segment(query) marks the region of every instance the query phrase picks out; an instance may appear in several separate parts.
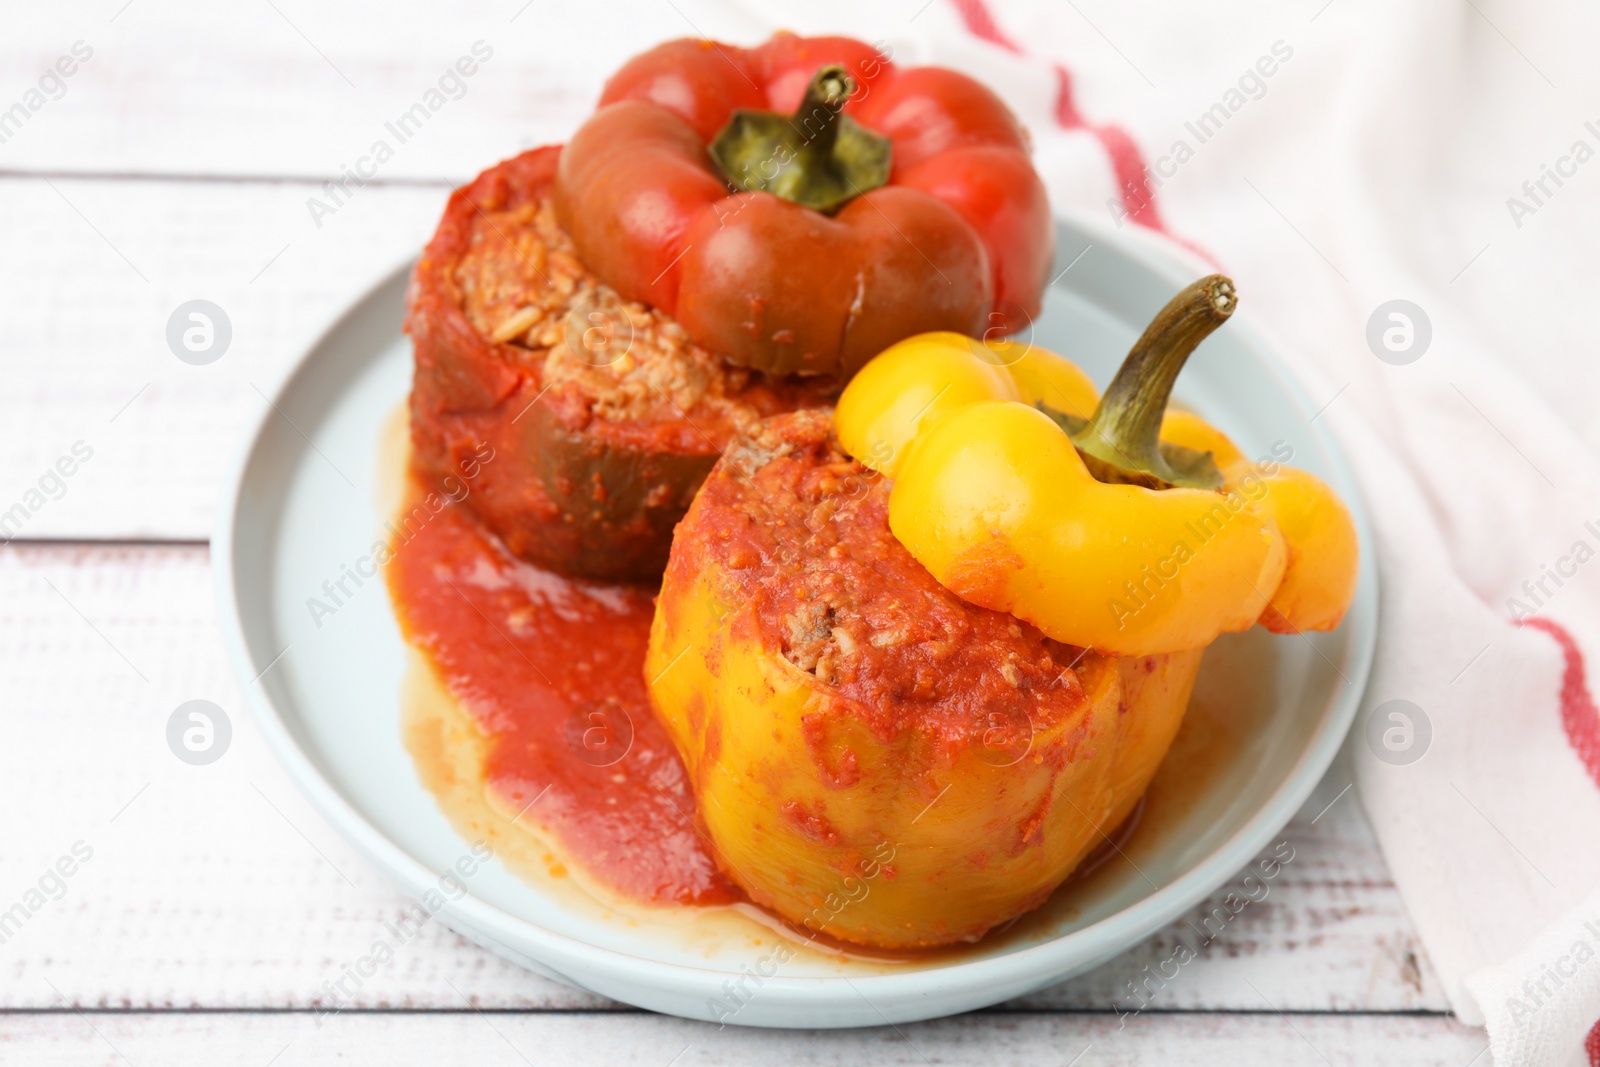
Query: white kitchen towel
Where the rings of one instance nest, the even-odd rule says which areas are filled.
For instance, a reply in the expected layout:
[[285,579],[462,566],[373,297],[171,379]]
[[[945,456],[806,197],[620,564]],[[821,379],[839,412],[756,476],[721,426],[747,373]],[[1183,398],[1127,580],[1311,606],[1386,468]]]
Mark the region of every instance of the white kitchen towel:
[[1361,799],[1431,959],[1461,1019],[1487,1026],[1494,1062],[1502,1067],[1590,1062],[1583,1045],[1600,1014],[1600,732],[1584,660],[1600,647],[1600,476],[1600,361],[1592,357],[1600,230],[1600,77],[1588,51],[1600,36],[1600,14],[1590,5],[1470,0],[1149,3],[916,0],[884,4],[747,2],[712,8],[699,28],[749,42],[778,27],[887,40],[899,61],[955,65],[995,85],[1031,127],[1038,162],[1058,209],[1092,212],[1131,235],[1188,249],[1198,272],[1215,263],[1238,280],[1242,313],[1273,338],[1301,376],[1353,460],[1374,525],[1383,588],[1378,659],[1350,744]]

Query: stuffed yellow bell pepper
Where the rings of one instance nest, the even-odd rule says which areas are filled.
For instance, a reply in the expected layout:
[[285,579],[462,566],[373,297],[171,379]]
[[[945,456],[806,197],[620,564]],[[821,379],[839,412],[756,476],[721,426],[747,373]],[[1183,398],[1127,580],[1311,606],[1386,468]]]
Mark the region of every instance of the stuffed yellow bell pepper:
[[1280,455],[1250,462],[1224,435],[1194,415],[1166,410],[1173,382],[1196,345],[1231,314],[1237,300],[1229,279],[1214,275],[1187,288],[1148,326],[1101,400],[1078,369],[1055,354],[1015,343],[983,344],[955,334],[927,334],[898,343],[871,362],[847,387],[837,408],[837,435],[847,453],[894,480],[888,521],[899,541],[946,586],[972,602],[1026,619],[1057,640],[1121,656],[1203,648],[1220,634],[1261,623],[1282,632],[1336,627],[1353,595],[1357,566],[1357,538],[1349,513],[1331,489],[1311,474],[1283,466]]
[[1179,728],[1205,647],[1218,633],[1260,621],[1284,630],[1335,626],[1353,589],[1357,548],[1348,515],[1325,485],[1274,460],[1254,465],[1202,419],[1163,411],[1182,360],[1233,308],[1232,286],[1215,277],[1188,289],[1153,322],[1103,399],[1072,363],[1033,347],[933,333],[881,353],[847,388],[835,416],[808,410],[770,419],[723,454],[677,530],[656,610],[645,668],[653,702],[684,760],[718,864],[756,900],[811,933],[894,950],[971,940],[1042,902],[1135,808]]
[[1037,905],[1130,814],[1169,745],[1186,708],[1201,651],[1122,659],[1063,645],[1009,615],[970,604],[941,585],[897,543],[887,524],[888,482],[839,451],[828,412],[810,411],[775,418],[724,454],[677,529],[656,612],[645,667],[652,700],[684,761],[718,865],[752,897],[806,932],[891,950],[968,941]]

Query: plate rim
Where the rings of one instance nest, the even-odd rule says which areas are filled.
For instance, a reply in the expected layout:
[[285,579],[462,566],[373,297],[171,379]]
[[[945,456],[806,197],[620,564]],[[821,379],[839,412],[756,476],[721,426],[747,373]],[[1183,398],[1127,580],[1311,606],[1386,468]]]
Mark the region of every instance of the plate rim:
[[[783,1012],[826,1006],[819,994],[844,984],[871,1007],[886,999],[913,1010],[877,1012],[885,1021],[909,1021],[977,1008],[1015,995],[1019,981],[1032,990],[1095,967],[1137,945],[1225,884],[1293,819],[1332,764],[1363,701],[1374,658],[1379,621],[1379,572],[1365,499],[1342,445],[1331,430],[1307,423],[1343,486],[1361,546],[1361,576],[1347,621],[1368,620],[1351,638],[1353,672],[1343,693],[1335,696],[1328,724],[1311,741],[1279,786],[1239,829],[1177,879],[1096,922],[1012,951],[913,970],[861,976],[775,976],[762,981],[760,999]],[[256,724],[293,783],[348,842],[414,899],[423,896],[440,876],[375,825],[320,770],[292,734],[282,712],[258,681],[261,671],[251,652],[236,577],[237,515],[245,505],[246,477],[281,400],[324,347],[369,301],[409,272],[417,257],[411,254],[382,272],[371,285],[341,307],[282,370],[237,443],[221,491],[210,545],[216,602],[230,663]],[[593,993],[564,970],[572,964],[609,971],[617,981],[662,986],[692,974],[720,981],[729,970],[652,959],[593,944],[505,910],[468,892],[437,911],[446,923],[494,949],[511,952],[518,964],[537,971]],[[1085,211],[1059,208],[1053,212],[1058,246],[1074,229],[1178,287],[1215,268],[1187,250],[1156,235],[1118,229]],[[1303,415],[1314,410],[1298,373],[1247,319],[1236,318],[1231,325]],[[952,995],[952,985],[968,989],[1005,988],[1001,994],[954,1009],[915,1010],[918,1003]],[[737,1025],[822,1028],[828,1024],[746,1018],[742,1010],[726,1020]],[[784,993],[801,1003],[776,1005]]]

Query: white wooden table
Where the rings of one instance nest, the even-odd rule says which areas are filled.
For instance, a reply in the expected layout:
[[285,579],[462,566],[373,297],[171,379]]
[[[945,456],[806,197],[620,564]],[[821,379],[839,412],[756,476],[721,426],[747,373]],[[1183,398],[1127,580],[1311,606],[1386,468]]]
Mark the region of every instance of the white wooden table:
[[[293,354],[347,301],[426,240],[449,188],[496,158],[564,135],[589,106],[612,59],[596,61],[584,6],[481,0],[434,12],[268,0],[202,6],[149,0],[11,6],[0,44],[0,354],[0,515],[21,503],[0,556],[0,818],[0,1061],[71,1064],[433,1062],[686,1064],[875,1061],[900,1063],[1391,1062],[1467,1066],[1485,1047],[1481,1034],[1454,1022],[1340,766],[1286,832],[1298,855],[1289,873],[1139,1014],[1143,967],[1170,954],[1173,934],[1163,934],[1095,973],[989,1012],[897,1029],[816,1034],[727,1030],[641,1013],[536,978],[434,925],[367,981],[337,1017],[318,1016],[346,965],[363,954],[405,902],[313,813],[274,763],[248,718],[217,637],[206,540],[222,471],[239,430]],[[478,39],[494,57],[369,181],[315,222],[307,206]],[[215,701],[232,716],[233,743],[219,763],[195,768],[173,757],[164,734],[172,709],[193,697]],[[204,367],[178,361],[164,338],[174,308],[199,297],[223,307],[234,332],[225,357]],[[620,55],[693,30],[694,4],[641,0],[632,11],[603,16]],[[79,442],[93,454],[60,482],[46,473]],[[27,94],[80,41],[73,75]]]

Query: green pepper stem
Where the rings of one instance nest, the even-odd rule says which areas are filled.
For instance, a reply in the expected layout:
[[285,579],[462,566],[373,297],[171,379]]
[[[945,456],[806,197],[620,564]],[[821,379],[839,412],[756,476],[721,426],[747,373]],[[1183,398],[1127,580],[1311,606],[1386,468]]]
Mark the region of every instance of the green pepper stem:
[[841,65],[830,65],[819,69],[808,85],[799,107],[790,120],[801,139],[801,151],[814,160],[831,162],[839,131],[839,117],[845,104],[855,90],[855,84]]
[[1213,464],[1209,470],[1180,469],[1172,466],[1159,441],[1160,428],[1176,378],[1197,346],[1231,316],[1238,303],[1234,285],[1228,277],[1215,273],[1187,286],[1158,313],[1129,352],[1088,423],[1072,440],[1103,480],[1117,480],[1162,487],[1159,483],[1214,488],[1221,482]]
[[887,137],[864,128],[842,112],[856,90],[856,83],[839,64],[821,67],[810,81],[795,114],[737,109],[707,147],[710,157],[734,191],[763,191],[826,213],[836,211],[852,198],[887,183],[891,169],[892,144]]

